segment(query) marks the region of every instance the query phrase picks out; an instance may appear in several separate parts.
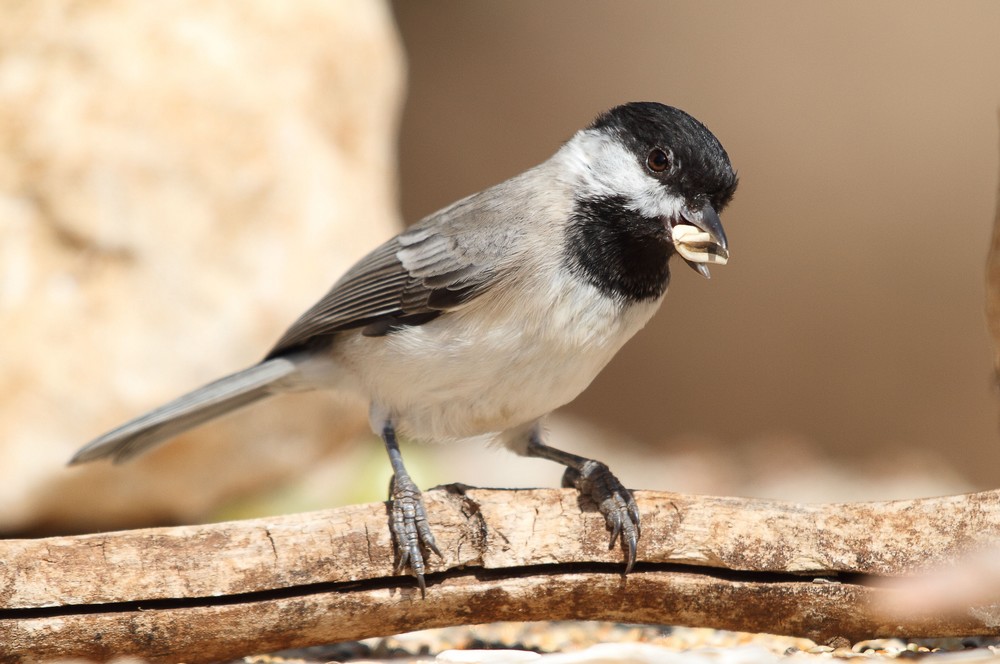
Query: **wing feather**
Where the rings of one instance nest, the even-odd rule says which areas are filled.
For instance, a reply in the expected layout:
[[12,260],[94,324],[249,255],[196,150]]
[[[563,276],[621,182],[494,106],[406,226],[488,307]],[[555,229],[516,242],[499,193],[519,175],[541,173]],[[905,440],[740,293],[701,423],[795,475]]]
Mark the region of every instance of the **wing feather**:
[[467,223],[477,207],[471,197],[427,219],[377,248],[348,271],[323,298],[298,319],[281,338],[266,357],[271,358],[289,353],[335,336],[338,332],[360,328],[370,337],[386,334],[405,326],[424,324],[442,313],[460,306],[478,296],[501,275],[504,257],[496,247],[507,246],[502,242],[472,243],[469,231],[476,233],[475,223]]

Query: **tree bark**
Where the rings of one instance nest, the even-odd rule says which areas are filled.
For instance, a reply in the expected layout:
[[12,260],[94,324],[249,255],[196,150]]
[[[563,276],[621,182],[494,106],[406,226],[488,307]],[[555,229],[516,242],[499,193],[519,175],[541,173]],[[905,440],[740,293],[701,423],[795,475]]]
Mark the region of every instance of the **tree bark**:
[[386,504],[377,503],[304,514],[227,523],[0,542],[0,662],[82,657],[101,660],[129,654],[155,661],[208,662],[278,649],[390,634],[438,626],[509,620],[586,619],[693,625],[799,635],[816,639],[1000,634],[1000,607],[977,607],[956,615],[887,619],[876,608],[893,590],[878,586],[876,579],[902,576],[955,560],[1000,538],[1000,492],[878,503],[814,505],[640,491],[635,493],[643,518],[636,570],[626,578],[620,545],[608,550],[608,534],[602,516],[572,490],[485,490],[454,485],[424,493],[442,558],[429,558],[426,600],[409,575],[395,576]]

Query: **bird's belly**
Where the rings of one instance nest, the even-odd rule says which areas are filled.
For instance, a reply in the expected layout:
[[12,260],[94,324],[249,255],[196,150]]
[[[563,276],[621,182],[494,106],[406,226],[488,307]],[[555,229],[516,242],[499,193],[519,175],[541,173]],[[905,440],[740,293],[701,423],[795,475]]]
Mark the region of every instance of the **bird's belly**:
[[[443,362],[440,357],[432,366],[422,366],[417,362],[398,376],[399,382],[381,386],[378,400],[395,413],[401,429],[416,437],[436,439],[472,436],[501,431],[529,422],[570,401],[586,388],[610,358],[610,354],[573,352],[562,344],[536,339],[514,350],[503,343],[480,345],[476,351],[454,353]],[[398,389],[403,380],[418,388],[420,395],[412,396],[409,389]]]
[[616,303],[592,300],[575,308],[559,307],[532,315],[522,310],[512,316],[485,316],[455,311],[429,323],[377,338],[353,337],[347,344],[369,346],[362,352],[345,352],[343,362],[352,366],[375,404],[386,411],[402,434],[422,440],[447,440],[496,433],[527,424],[572,400],[583,391],[620,348],[650,318],[658,302],[620,312]]

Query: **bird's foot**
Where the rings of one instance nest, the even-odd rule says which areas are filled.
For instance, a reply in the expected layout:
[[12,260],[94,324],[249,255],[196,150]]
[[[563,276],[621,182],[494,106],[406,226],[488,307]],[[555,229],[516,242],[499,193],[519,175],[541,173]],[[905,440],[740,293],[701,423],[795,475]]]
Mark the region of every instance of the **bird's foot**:
[[579,470],[569,467],[564,474],[562,483],[565,488],[574,487],[595,502],[605,518],[607,526],[611,533],[609,548],[613,548],[619,536],[627,553],[626,575],[631,571],[636,560],[637,543],[641,532],[639,511],[631,492],[625,488],[604,463],[588,459]]
[[417,580],[423,598],[426,589],[424,577],[425,564],[422,546],[442,557],[428,524],[426,511],[421,492],[408,475],[394,475],[390,484],[390,495],[392,510],[391,525],[394,541],[396,560],[395,573],[400,574],[408,564]]

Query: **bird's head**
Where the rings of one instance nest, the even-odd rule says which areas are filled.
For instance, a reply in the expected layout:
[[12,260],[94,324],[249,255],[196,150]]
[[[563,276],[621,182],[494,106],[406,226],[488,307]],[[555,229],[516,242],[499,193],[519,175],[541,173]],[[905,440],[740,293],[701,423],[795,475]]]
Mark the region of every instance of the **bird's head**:
[[603,209],[622,208],[622,221],[634,227],[628,232],[646,237],[652,234],[675,249],[693,269],[708,278],[708,264],[724,264],[728,259],[728,242],[719,215],[733,197],[738,181],[726,152],[714,135],[702,124],[684,111],[655,102],[633,102],[616,107],[602,114],[587,128],[577,134],[565,147],[573,155],[577,174],[577,206],[581,209],[592,208],[598,201]]

